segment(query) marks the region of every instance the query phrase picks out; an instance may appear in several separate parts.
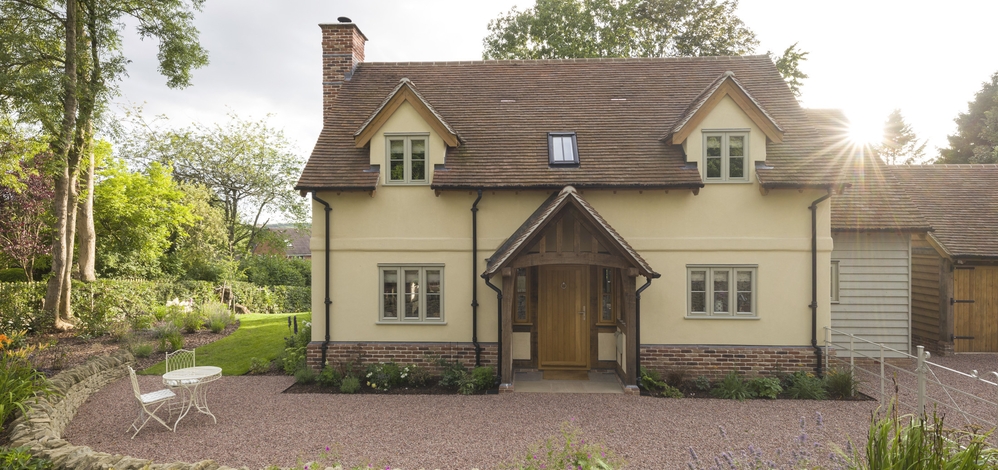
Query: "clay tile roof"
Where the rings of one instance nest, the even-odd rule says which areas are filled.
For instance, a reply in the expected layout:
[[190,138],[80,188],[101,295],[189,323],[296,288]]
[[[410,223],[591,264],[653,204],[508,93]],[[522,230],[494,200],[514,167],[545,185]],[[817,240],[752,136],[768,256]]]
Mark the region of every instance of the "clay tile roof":
[[[353,135],[371,117],[404,77],[411,81],[427,104],[461,137],[461,146],[447,149],[445,165],[434,169],[432,187],[436,189],[505,188],[559,189],[570,184],[578,188],[699,188],[704,185],[695,166],[687,164],[681,147],[661,140],[711,84],[727,71],[734,72],[740,85],[784,131],[783,143],[769,143],[766,165],[756,171],[761,184],[767,187],[831,187],[837,176],[832,159],[824,154],[802,110],[768,56],[759,56],[637,59],[592,59],[398,63],[360,63],[349,81],[345,81],[324,121],[324,127],[296,188],[300,190],[374,190],[378,185],[378,173],[371,168],[368,148],[355,148]],[[572,168],[552,168],[548,163],[547,135],[549,131],[576,131],[580,165]]]
[[518,253],[522,250],[535,233],[542,229],[547,221],[557,214],[567,204],[573,204],[594,219],[598,225],[624,255],[644,275],[655,278],[660,277],[650,266],[600,215],[587,201],[581,197],[573,187],[568,186],[553,194],[534,211],[523,223],[496,251],[489,259],[483,276],[490,277],[504,266]]
[[932,230],[929,223],[922,215],[886,164],[869,149],[854,145],[848,137],[849,122],[842,112],[836,109],[807,109],[806,112],[811,123],[819,132],[828,151],[843,161],[841,181],[850,185],[843,193],[834,195],[831,200],[831,231],[890,231],[923,232]]
[[915,204],[935,230],[931,235],[953,259],[968,258],[998,259],[998,164],[949,165],[937,164],[933,165],[908,165],[891,167],[892,171],[902,183]]
[[397,94],[401,91],[403,87],[407,87],[415,96],[430,112],[440,123],[444,128],[452,134],[458,135],[436,110],[426,100],[419,92],[411,81],[407,78],[403,77],[395,88],[388,95],[381,104],[354,134],[355,138],[364,132],[364,131],[392,99]]
[[754,104],[758,107],[761,112],[777,130],[782,132],[783,129],[764,108],[739,82],[731,71],[727,71],[719,77],[698,96],[689,107],[681,116],[675,126],[671,129],[670,134],[678,133],[703,106],[728,78],[736,86]]

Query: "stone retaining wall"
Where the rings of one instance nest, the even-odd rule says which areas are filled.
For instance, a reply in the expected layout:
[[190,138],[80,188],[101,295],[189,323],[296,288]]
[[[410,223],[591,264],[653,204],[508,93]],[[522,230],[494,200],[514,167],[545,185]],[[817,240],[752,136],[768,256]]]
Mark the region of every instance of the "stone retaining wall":
[[[148,460],[93,451],[90,447],[73,445],[61,438],[62,432],[75,415],[79,407],[93,394],[109,383],[127,375],[127,366],[134,362],[133,356],[128,351],[121,351],[112,355],[93,358],[85,364],[63,372],[50,379],[54,395],[38,397],[26,404],[26,413],[20,414],[10,426],[10,447],[29,447],[33,455],[52,460],[56,469],[62,470],[93,469],[140,470],[235,470],[230,467],[221,466],[210,460],[193,463],[182,463],[158,464]],[[137,404],[128,402],[137,409]],[[122,433],[123,439],[128,437]]]

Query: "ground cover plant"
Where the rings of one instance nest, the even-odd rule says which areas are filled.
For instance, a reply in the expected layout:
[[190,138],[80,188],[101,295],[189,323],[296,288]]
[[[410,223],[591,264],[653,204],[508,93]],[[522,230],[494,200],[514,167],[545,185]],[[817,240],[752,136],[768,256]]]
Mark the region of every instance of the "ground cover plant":
[[617,457],[611,450],[601,443],[585,439],[578,428],[571,422],[563,425],[559,435],[551,437],[540,443],[532,445],[524,457],[516,461],[503,464],[500,468],[522,470],[562,469],[607,470],[623,468],[626,464],[623,460]]
[[25,332],[21,331],[10,335],[0,334],[0,434],[4,431],[8,422],[13,418],[15,411],[25,411],[24,402],[38,393],[49,393],[49,387],[44,375],[35,370],[27,359],[28,355],[38,347],[26,344]]
[[[301,319],[310,320],[310,314],[245,314],[239,316],[239,328],[224,338],[196,349],[197,365],[211,365],[221,367],[224,375],[243,375],[249,372],[254,363],[254,358],[259,362],[277,360],[284,351],[284,339],[287,334],[286,326],[288,319],[296,316]],[[143,374],[158,375],[165,373],[165,362],[160,362],[142,371]]]
[[691,380],[685,378],[689,375],[683,370],[670,370],[665,373],[665,380],[659,372],[641,367],[640,387],[645,395],[676,398],[689,397],[710,397],[743,401],[749,399],[797,399],[820,400],[829,398],[845,400],[870,399],[858,392],[859,382],[848,369],[830,369],[822,379],[809,372],[800,371],[775,377],[760,376],[747,379],[733,370],[720,380],[712,383],[706,376],[699,376]]

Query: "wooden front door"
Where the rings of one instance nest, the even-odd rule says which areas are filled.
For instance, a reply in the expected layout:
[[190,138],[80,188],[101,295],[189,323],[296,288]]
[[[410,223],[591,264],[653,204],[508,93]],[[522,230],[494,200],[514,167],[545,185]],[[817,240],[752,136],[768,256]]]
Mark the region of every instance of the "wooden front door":
[[553,265],[539,267],[538,292],[538,369],[588,369],[590,352],[589,338],[588,285],[588,268],[584,266],[568,266]]
[[976,267],[971,269],[957,268],[954,273],[953,305],[954,325],[954,351],[959,352],[998,352],[998,267]]

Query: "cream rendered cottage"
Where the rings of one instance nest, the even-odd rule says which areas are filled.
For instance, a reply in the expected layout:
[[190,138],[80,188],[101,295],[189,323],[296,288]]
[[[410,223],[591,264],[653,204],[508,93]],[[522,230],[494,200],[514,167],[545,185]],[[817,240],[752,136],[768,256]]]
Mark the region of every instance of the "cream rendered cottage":
[[354,23],[322,24],[324,127],[296,188],[312,197],[313,336],[307,356],[310,366],[345,361],[431,364],[432,357],[498,367],[502,390],[513,390],[513,370],[614,370],[628,389],[636,390],[638,367],[687,369],[692,375],[719,376],[733,369],[752,374],[821,368],[818,342],[823,327],[830,325],[829,282],[831,242],[828,196],[838,187],[836,164],[768,56],[688,58],[395,63],[363,62],[366,38]]

